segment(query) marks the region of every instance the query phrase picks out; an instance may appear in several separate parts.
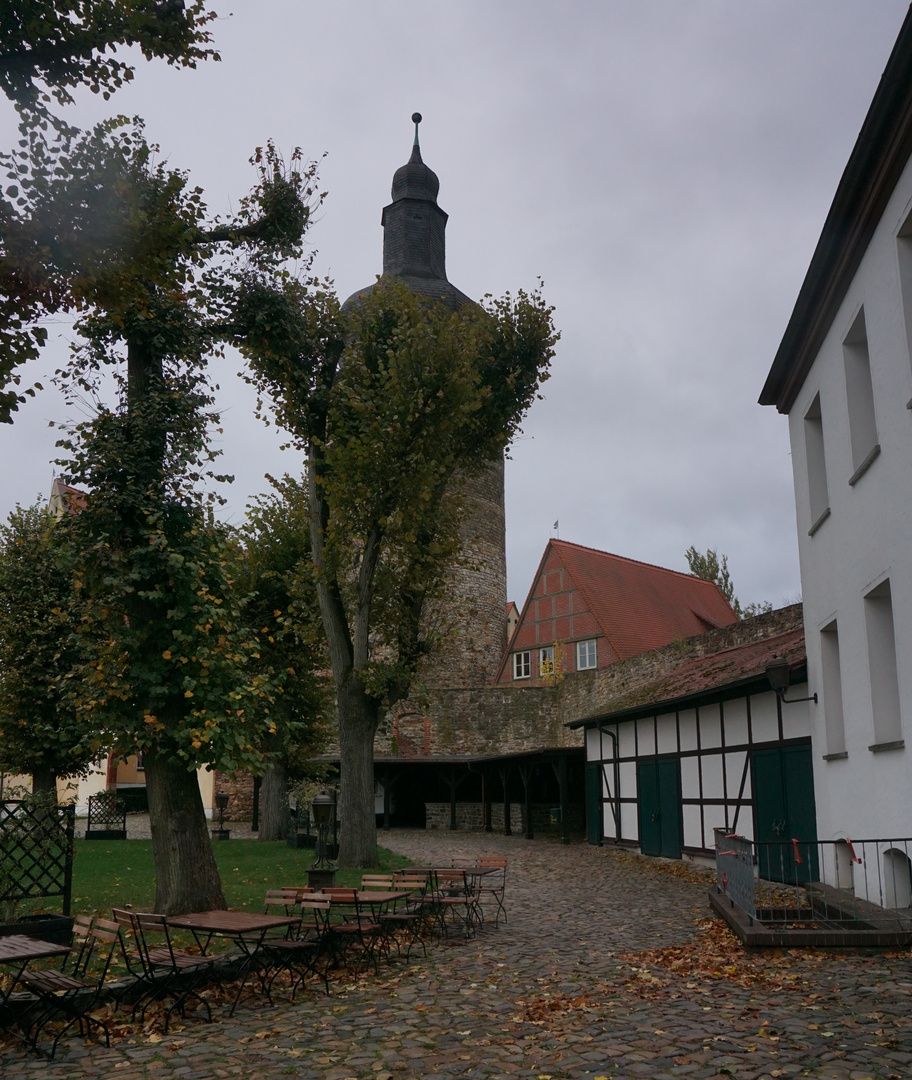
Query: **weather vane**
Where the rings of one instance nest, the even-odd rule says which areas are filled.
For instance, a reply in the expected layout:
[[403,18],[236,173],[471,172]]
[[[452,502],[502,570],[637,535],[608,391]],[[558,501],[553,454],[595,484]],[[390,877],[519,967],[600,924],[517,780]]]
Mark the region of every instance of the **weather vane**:
[[414,145],[418,147],[419,143],[418,126],[422,120],[422,115],[418,112],[413,113],[411,118],[415,125],[415,134]]

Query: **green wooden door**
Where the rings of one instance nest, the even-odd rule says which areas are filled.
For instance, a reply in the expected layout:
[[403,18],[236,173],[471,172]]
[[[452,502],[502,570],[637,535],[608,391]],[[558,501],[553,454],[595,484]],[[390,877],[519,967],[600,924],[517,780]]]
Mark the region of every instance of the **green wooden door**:
[[817,835],[811,747],[809,743],[752,751],[752,776],[755,825],[760,876],[767,880],[796,883],[819,880],[819,868],[816,845]]
[[640,759],[637,765],[639,834],[641,851],[645,854],[674,858],[681,858],[682,817],[681,810],[679,761],[671,758]]
[[601,783],[601,764],[593,762],[586,764],[586,811],[587,839],[589,844],[598,845],[602,839],[603,817],[603,809]]

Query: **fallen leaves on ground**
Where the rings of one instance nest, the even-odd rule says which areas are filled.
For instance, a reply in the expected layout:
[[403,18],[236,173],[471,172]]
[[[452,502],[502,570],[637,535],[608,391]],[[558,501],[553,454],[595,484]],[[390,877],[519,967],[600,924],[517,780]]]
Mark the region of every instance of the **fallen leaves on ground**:
[[748,952],[722,920],[709,919],[699,922],[697,932],[691,942],[623,955],[621,961],[629,965],[628,971],[622,975],[626,984],[644,997],[664,996],[672,984],[682,994],[687,991],[710,992],[714,984],[728,982],[747,988],[761,985],[766,989],[775,991],[796,989],[803,986],[804,980],[800,970],[792,970],[808,957],[794,951],[776,950],[759,953]]

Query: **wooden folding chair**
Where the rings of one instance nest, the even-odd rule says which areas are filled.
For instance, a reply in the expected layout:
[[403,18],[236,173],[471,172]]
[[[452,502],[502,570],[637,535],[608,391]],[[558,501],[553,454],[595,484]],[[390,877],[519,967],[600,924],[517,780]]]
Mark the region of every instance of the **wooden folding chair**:
[[[142,1021],[148,1008],[154,1002],[173,996],[173,1002],[165,1009],[164,1032],[168,1030],[171,1015],[176,1010],[185,1018],[187,1002],[194,1001],[205,1008],[207,1021],[213,1019],[209,1003],[196,991],[210,972],[217,958],[188,953],[174,948],[166,917],[155,913],[127,913],[131,916],[135,942],[143,975],[145,990],[134,1004],[132,1018],[138,1015]],[[162,943],[158,945],[152,944],[157,937]]]
[[377,953],[382,944],[381,939],[382,926],[366,906],[359,902],[356,890],[337,887],[322,890],[330,897],[331,905],[326,938],[333,964],[346,964],[353,947],[359,954],[354,966],[358,967],[362,961],[370,963],[376,972],[378,968]]
[[[281,971],[287,971],[292,979],[292,1002],[295,997],[298,986],[304,986],[307,976],[312,974],[322,978],[326,995],[329,995],[327,940],[331,900],[312,898],[304,895],[299,901],[302,918],[296,935],[282,939],[267,939],[260,945],[271,971],[267,979],[261,978],[262,985],[270,1002],[273,983]],[[319,964],[321,959],[325,961],[320,969]]]
[[491,870],[476,880],[481,912],[483,917],[483,902],[485,897],[490,897],[496,902],[495,927],[499,925],[499,918],[502,913],[506,922],[507,916],[504,903],[505,883],[508,860],[503,856],[481,856],[478,861],[478,867]]
[[54,1058],[60,1040],[69,1029],[77,1024],[81,1035],[87,1037],[94,1028],[104,1034],[106,1045],[110,1047],[110,1032],[104,1021],[92,1015],[100,1000],[105,980],[120,939],[118,924],[105,920],[100,920],[86,929],[84,917],[77,917],[81,921],[74,925],[74,934],[81,938],[80,947],[69,971],[50,970],[25,972],[20,980],[39,1000],[30,1008],[22,1022],[28,1044],[37,1052],[40,1034],[48,1024],[62,1016],[64,1023],[54,1039],[47,1057]]

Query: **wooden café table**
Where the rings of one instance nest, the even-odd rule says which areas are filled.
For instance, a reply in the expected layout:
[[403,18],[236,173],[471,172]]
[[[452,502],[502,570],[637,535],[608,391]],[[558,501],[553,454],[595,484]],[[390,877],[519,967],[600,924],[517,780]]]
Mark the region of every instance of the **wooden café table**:
[[233,1015],[244,988],[249,973],[253,966],[266,936],[271,932],[297,924],[300,920],[299,916],[281,916],[242,911],[213,910],[209,911],[167,918],[168,927],[189,930],[204,956],[214,937],[223,937],[232,939],[242,951],[241,982],[229,1015]]
[[6,992],[0,984],[0,1027],[9,1027],[9,1022],[4,1015],[13,992],[21,977],[30,963],[34,960],[56,956],[63,956],[70,952],[69,946],[53,943],[23,935],[0,936],[0,965],[9,966],[15,970]]

